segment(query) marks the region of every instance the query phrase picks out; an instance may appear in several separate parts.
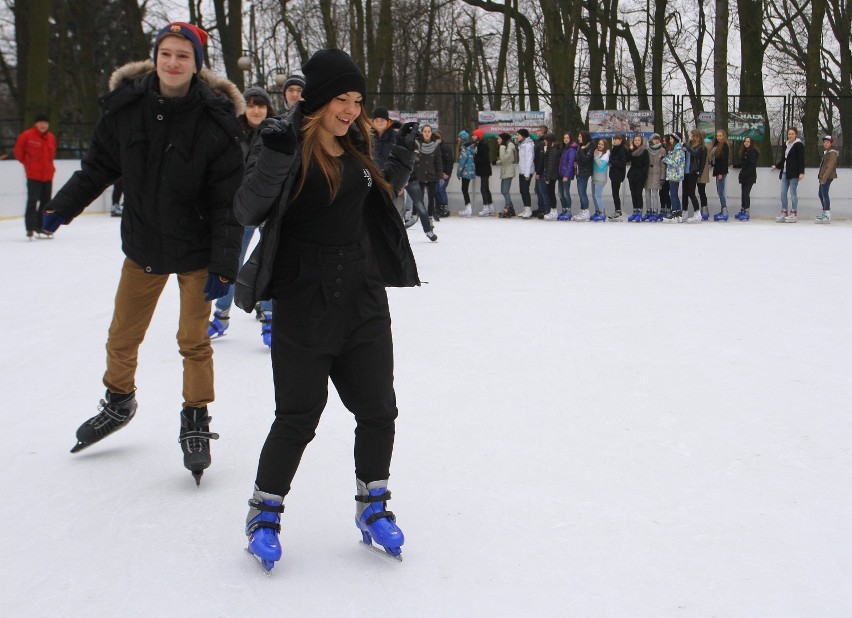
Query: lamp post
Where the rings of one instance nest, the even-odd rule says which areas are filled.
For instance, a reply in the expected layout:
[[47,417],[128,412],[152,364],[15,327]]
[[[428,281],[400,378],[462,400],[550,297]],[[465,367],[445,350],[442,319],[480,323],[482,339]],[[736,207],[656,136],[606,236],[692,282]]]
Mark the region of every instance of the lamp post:
[[263,74],[263,70],[262,63],[255,52],[249,49],[241,49],[242,56],[236,61],[239,68],[248,74],[247,86],[253,85],[253,69],[256,68],[256,72],[259,76]]
[[283,100],[283,85],[287,77],[287,69],[277,66],[269,71],[265,77],[265,87],[270,96],[275,107],[276,111],[281,109]]

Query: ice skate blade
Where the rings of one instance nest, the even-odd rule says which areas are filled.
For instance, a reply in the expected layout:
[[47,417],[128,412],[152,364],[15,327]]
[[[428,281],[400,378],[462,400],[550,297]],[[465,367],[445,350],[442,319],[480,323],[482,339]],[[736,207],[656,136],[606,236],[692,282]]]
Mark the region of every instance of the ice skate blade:
[[368,550],[378,554],[386,558],[394,560],[402,563],[402,555],[392,555],[382,548],[375,545],[371,543],[365,543],[363,540],[358,542],[361,546]]
[[270,563],[268,570],[264,564],[264,561],[254,554],[246,547],[244,550],[248,556],[252,559],[263,572],[267,577],[271,577],[271,571],[274,566],[274,561],[266,561]]
[[92,444],[90,443],[81,442],[77,441],[79,442],[70,450],[70,453],[76,453],[86,448]]
[[203,475],[203,470],[199,470],[195,471],[191,471],[193,477],[196,483],[196,487],[200,487],[200,485],[201,479]]

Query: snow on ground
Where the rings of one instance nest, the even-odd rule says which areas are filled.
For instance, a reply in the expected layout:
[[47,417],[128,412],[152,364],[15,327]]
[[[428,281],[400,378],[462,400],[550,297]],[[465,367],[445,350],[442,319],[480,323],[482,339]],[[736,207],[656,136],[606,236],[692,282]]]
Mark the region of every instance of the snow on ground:
[[121,259],[116,219],[92,214],[60,229],[54,241],[26,242],[21,219],[0,221],[0,257],[8,277],[0,381],[5,446],[0,454],[0,544],[4,575],[0,583],[0,613],[5,616],[261,616],[275,610],[290,616],[849,616],[852,612],[852,526],[849,353],[852,342],[849,275],[850,223],[780,225],[766,221],[679,226],[443,219],[438,225],[439,242],[431,244],[416,227],[410,231],[424,287],[390,291],[396,349],[396,385],[400,412],[389,503],[407,537],[401,565],[363,551],[353,521],[352,418],[332,393],[318,433],[304,458],[283,518],[284,559],[267,579],[244,553],[243,528],[257,457],[274,411],[269,359],[253,317],[237,312],[227,337],[214,343],[218,399],[212,406],[215,460],[198,490],[183,464],[177,440],[182,371],[176,347],[177,289],[173,280],[164,293],[140,355],[137,416],[128,428],[76,456],[69,453],[77,426],[96,411],[104,365],[104,346]]

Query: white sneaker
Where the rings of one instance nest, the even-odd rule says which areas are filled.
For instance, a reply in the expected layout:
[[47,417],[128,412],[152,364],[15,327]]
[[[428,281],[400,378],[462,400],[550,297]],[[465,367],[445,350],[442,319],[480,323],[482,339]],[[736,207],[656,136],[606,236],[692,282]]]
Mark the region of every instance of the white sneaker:
[[788,215],[788,211],[784,210],[786,211],[782,211],[781,215],[775,218],[775,222],[782,223],[786,222],[786,219]]
[[483,217],[491,216],[494,214],[492,208],[491,210],[490,205],[485,204],[487,205],[483,205],[482,209],[478,214],[478,216]]
[[580,222],[588,222],[590,219],[589,209],[581,209],[580,213],[575,217],[574,216],[573,221]]
[[825,210],[815,218],[815,223],[820,224],[831,224],[831,213],[829,210]]
[[465,205],[465,207],[457,214],[461,217],[470,217],[472,214],[472,207],[470,203],[469,203]]
[[553,221],[557,220],[558,214],[555,208],[551,208],[543,217],[543,219],[549,221]]
[[798,219],[797,215],[797,211],[792,211],[785,217],[784,222],[787,223],[796,223]]
[[693,224],[696,223],[702,223],[703,219],[702,215],[700,211],[696,211],[693,216],[687,219],[687,223]]
[[677,223],[682,223],[683,221],[682,216],[677,216],[674,215],[670,216],[663,219],[663,223],[668,223],[672,224]]
[[523,213],[521,213],[520,217],[524,219],[528,219],[532,217],[532,211],[531,206],[526,206],[524,209]]

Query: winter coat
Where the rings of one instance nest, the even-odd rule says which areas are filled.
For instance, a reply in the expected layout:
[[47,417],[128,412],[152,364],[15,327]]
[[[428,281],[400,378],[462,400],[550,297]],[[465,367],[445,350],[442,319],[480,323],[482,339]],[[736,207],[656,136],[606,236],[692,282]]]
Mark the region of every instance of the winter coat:
[[643,143],[640,147],[630,152],[631,156],[630,159],[631,163],[627,175],[628,182],[636,183],[640,186],[644,186],[647,179],[649,168],[649,156],[647,146]]
[[14,157],[24,165],[25,173],[27,179],[43,182],[52,181],[55,173],[54,161],[56,153],[56,140],[54,134],[49,131],[43,133],[34,126],[20,133],[14,147]]
[[727,143],[721,143],[714,146],[711,150],[711,158],[712,174],[714,178],[720,175],[726,176],[729,172],[730,160],[730,145]]
[[665,155],[665,150],[662,146],[658,146],[655,150],[652,146],[648,148],[649,160],[648,172],[645,184],[645,189],[654,190],[660,190],[662,187],[663,171],[663,158]]
[[663,162],[666,164],[665,179],[672,182],[683,182],[686,163],[686,154],[681,144],[677,142],[672,150],[663,157]]
[[548,183],[556,182],[560,178],[559,173],[559,168],[561,157],[561,150],[558,146],[554,145],[544,149],[543,153],[544,157],[544,163],[541,177]]
[[683,145],[689,159],[689,165],[687,169],[685,169],[685,175],[687,174],[700,175],[705,167],[707,152],[703,142],[698,144],[696,147],[692,147],[688,142]]
[[535,147],[531,138],[526,137],[518,144],[519,154],[519,162],[518,166],[520,175],[531,177],[535,172],[534,159],[534,151]]
[[442,177],[443,171],[443,167],[442,156],[440,148],[440,141],[436,140],[432,140],[428,142],[417,142],[418,162],[418,168],[416,176],[416,180],[420,182],[436,182]]
[[111,92],[101,99],[103,114],[96,126],[91,146],[82,161],[81,167],[51,201],[49,207],[69,222],[121,176],[124,190],[124,209],[121,224],[122,248],[126,256],[150,273],[165,274],[205,269],[232,280],[236,279],[243,228],[235,219],[231,204],[243,174],[243,156],[240,146],[244,136],[236,117],[244,111],[245,103],[235,84],[204,69],[192,81],[186,97],[172,99],[161,96],[156,89],[158,81],[152,60],[127,64],[119,69],[110,78]]
[[601,185],[605,185],[607,182],[609,162],[610,155],[610,151],[603,153],[595,149],[593,157],[593,184]]
[[804,145],[801,140],[797,138],[792,145],[785,144],[785,149],[780,160],[774,165],[779,171],[779,178],[782,178],[786,170],[787,178],[796,178],[805,172],[805,150]]
[[593,172],[594,151],[594,143],[592,142],[578,147],[576,157],[576,165],[577,171],[576,176],[579,178],[586,178],[591,177]]
[[514,160],[516,148],[515,144],[510,141],[506,144],[501,144],[499,147],[500,179],[514,178],[515,174],[515,165]]
[[758,152],[753,148],[748,148],[742,156],[741,167],[739,174],[739,183],[741,184],[748,185],[755,184],[757,180],[757,164]]
[[476,177],[474,162],[475,150],[473,142],[464,142],[460,148],[459,159],[457,169],[457,178],[472,180]]
[[629,155],[625,145],[622,143],[612,147],[610,151],[609,166],[609,178],[614,182],[623,182],[626,174],[626,168]]
[[491,160],[488,145],[485,140],[480,140],[474,144],[475,151],[474,158],[474,164],[476,176],[483,177],[490,177],[492,173]]
[[711,146],[709,142],[705,141],[703,145],[705,151],[704,158],[704,164],[700,171],[700,175],[698,181],[699,184],[705,184],[709,183],[712,167],[710,159],[711,151]]
[[449,178],[452,173],[454,162],[453,148],[448,142],[441,141],[440,144],[442,171]]
[[837,172],[836,172],[838,157],[838,151],[832,148],[825,151],[818,173],[818,180],[820,184],[824,184],[829,180],[837,179]]
[[392,148],[395,144],[396,132],[392,129],[388,128],[380,136],[376,130],[371,128],[371,134],[373,145],[373,160],[378,168],[382,169],[389,155]]
[[[270,298],[273,269],[284,233],[282,226],[294,187],[298,185],[301,169],[301,145],[297,146],[295,154],[283,154],[267,148],[260,142],[253,147],[243,180],[234,199],[234,211],[239,222],[245,226],[255,226],[265,222],[263,239],[256,247],[239,274],[235,288],[235,304],[250,313],[256,302]],[[403,223],[389,195],[373,183],[363,208],[366,229],[384,286],[408,287],[420,284],[415,261]],[[393,146],[387,161],[381,172],[396,193],[407,184],[412,170],[415,154],[400,146]],[[297,103],[291,111],[278,117],[293,127],[302,127],[301,103]],[[351,127],[348,135],[366,154],[367,148],[357,128]]]
[[575,176],[575,164],[578,144],[573,141],[563,147],[560,158],[559,175],[559,179],[566,178],[569,180],[573,180]]

